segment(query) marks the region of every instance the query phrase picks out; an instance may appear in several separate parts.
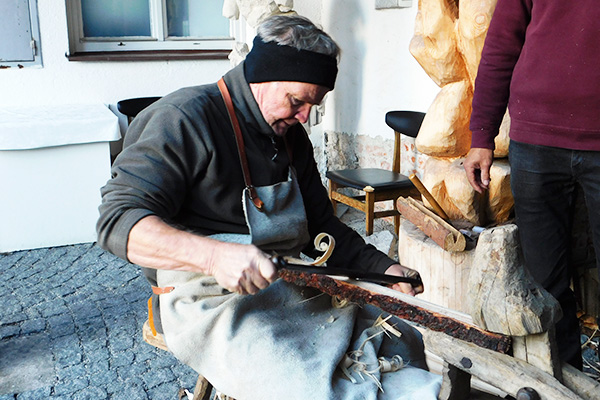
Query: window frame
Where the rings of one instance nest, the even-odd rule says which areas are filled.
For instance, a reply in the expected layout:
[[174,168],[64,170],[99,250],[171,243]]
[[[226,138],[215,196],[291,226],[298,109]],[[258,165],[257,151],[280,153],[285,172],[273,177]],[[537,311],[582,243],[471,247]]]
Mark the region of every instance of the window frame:
[[182,59],[193,58],[200,59],[204,58],[219,59],[226,58],[234,47],[236,41],[245,35],[245,26],[241,18],[230,22],[229,37],[223,38],[183,38],[167,36],[166,0],[150,0],[150,9],[151,37],[94,38],[84,39],[81,6],[81,0],[66,0],[69,41],[69,51],[66,58],[78,61],[88,58],[97,60],[109,60],[122,59],[129,60],[138,58],[142,60],[151,59]]
[[31,36],[30,46],[32,53],[33,60],[0,60],[0,68],[9,68],[14,67],[18,68],[31,67],[43,67],[41,47],[41,39],[39,25],[38,9],[36,0],[24,0],[24,2],[28,4],[29,18],[29,29]]

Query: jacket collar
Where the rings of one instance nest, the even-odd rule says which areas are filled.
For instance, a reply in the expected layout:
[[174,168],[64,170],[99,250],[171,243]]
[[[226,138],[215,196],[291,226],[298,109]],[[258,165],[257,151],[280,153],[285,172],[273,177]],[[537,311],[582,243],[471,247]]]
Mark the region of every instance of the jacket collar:
[[244,65],[243,62],[225,74],[224,79],[230,92],[235,109],[236,108],[238,119],[243,120],[245,124],[252,126],[261,133],[268,136],[274,136],[274,131],[264,118],[256,100],[244,75]]

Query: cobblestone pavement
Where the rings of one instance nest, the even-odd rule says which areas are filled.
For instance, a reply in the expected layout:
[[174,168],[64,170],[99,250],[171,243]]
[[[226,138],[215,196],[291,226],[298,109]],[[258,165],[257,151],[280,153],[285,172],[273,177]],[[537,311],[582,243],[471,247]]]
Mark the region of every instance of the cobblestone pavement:
[[180,387],[192,391],[198,375],[168,353],[146,344],[141,337],[142,326],[147,317],[148,284],[138,268],[106,252],[94,244],[85,244],[0,254],[0,290],[2,301],[0,309],[0,400],[59,399],[126,399],[130,400],[143,399],[163,400],[176,399]]
[[[130,264],[103,250],[94,243],[20,251],[0,255],[0,290],[2,302],[0,309],[0,400],[68,399],[113,400],[127,399],[176,400],[181,387],[193,392],[197,377],[193,370],[177,361],[171,354],[148,345],[142,338],[142,326],[147,318],[147,301],[150,291],[148,283],[137,266]],[[390,225],[378,219],[375,227],[376,233],[367,240],[387,253],[393,240]],[[341,219],[364,235],[364,217],[350,212]]]

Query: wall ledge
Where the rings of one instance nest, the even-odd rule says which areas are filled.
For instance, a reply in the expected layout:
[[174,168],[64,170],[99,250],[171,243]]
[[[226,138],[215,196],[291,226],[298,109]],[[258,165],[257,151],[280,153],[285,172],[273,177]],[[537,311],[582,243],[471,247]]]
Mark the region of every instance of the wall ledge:
[[95,62],[100,61],[151,61],[174,60],[216,60],[227,59],[232,50],[172,50],[168,51],[124,51],[102,52],[79,52],[71,54],[64,54],[69,61],[91,61]]
[[408,8],[412,7],[412,0],[375,0],[375,9],[381,9],[402,8]]

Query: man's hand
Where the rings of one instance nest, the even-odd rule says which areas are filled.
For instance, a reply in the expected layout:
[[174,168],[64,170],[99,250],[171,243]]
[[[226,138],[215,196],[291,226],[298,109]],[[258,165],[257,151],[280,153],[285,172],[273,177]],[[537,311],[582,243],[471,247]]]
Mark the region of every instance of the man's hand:
[[208,271],[210,275],[213,275],[219,284],[230,291],[240,294],[254,294],[267,287],[278,278],[277,269],[268,256],[256,247],[252,245],[246,245],[231,243],[220,242],[214,249],[212,253]]
[[[402,266],[399,264],[393,264],[384,272],[388,275],[393,275],[405,277],[415,278],[419,277],[419,273],[415,270]],[[410,283],[400,282],[393,285],[392,288],[393,289],[412,296],[415,296],[416,294],[423,293],[424,289],[423,285],[416,286],[412,286]]]
[[254,294],[276,280],[278,276],[276,268],[267,256],[255,246],[223,242],[207,237],[200,236],[171,226],[155,215],[150,215],[137,222],[130,231],[127,246],[127,257],[130,262],[150,268],[171,270],[192,271],[214,276],[219,284],[232,292],[243,294]]
[[467,175],[468,181],[477,193],[482,193],[488,189],[490,180],[490,169],[493,159],[493,150],[482,148],[472,148],[469,152],[463,164]]

